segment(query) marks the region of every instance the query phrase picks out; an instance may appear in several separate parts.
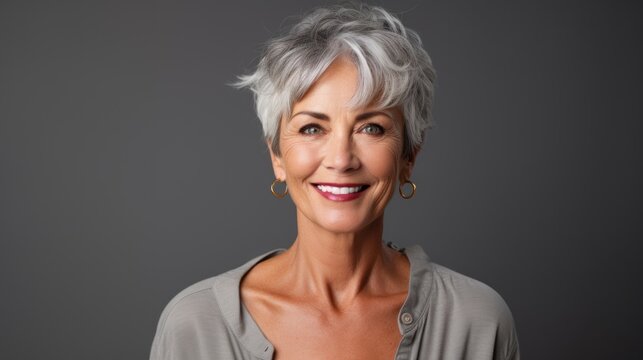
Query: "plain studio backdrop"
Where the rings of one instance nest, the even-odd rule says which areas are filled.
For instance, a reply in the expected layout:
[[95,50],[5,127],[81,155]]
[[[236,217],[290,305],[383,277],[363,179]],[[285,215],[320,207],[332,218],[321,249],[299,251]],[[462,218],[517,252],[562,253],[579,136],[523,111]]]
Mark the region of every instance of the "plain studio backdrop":
[[[268,191],[273,175],[250,93],[226,85],[254,68],[263,43],[289,26],[295,16],[325,2],[317,1],[84,1],[1,1],[0,8],[0,353],[1,359],[147,359],[159,315],[170,298],[184,287],[237,266],[270,249],[289,246],[296,234],[294,207],[289,199],[276,200]],[[385,238],[402,246],[421,244],[434,261],[495,287],[513,310],[524,359],[606,359],[638,353],[641,331],[639,243],[642,239],[641,153],[642,13],[636,1],[414,1],[374,1],[399,15],[405,25],[419,32],[438,72],[434,128],[428,135],[411,179],[419,185],[416,197],[406,202],[395,196],[386,212]]]

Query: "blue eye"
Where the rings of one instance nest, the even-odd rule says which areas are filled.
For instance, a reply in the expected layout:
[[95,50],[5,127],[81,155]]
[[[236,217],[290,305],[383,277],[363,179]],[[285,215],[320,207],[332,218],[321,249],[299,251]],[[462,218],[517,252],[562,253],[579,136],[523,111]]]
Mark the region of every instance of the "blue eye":
[[362,132],[363,132],[370,135],[379,135],[383,133],[384,131],[383,127],[379,125],[375,124],[367,124],[362,128]]
[[307,125],[303,127],[302,127],[299,132],[305,135],[317,135],[321,133],[321,129],[316,125]]

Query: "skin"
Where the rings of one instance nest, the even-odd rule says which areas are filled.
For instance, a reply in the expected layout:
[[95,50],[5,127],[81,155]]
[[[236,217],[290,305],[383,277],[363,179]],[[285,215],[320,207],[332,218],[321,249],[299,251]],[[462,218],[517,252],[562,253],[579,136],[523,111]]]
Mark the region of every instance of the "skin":
[[[410,159],[402,157],[404,123],[400,109],[377,109],[369,106],[355,109],[348,106],[357,88],[358,72],[352,61],[339,57],[298,102],[294,104],[291,116],[282,118],[280,129],[280,157],[270,152],[275,177],[286,181],[290,195],[297,208],[298,235],[292,246],[284,253],[261,262],[251,269],[241,282],[242,301],[269,341],[275,346],[275,359],[393,359],[401,338],[396,319],[408,292],[409,264],[405,256],[383,245],[382,240],[384,210],[396,188],[397,181],[409,179],[415,156]],[[312,183],[368,184],[358,198],[350,201],[333,201],[321,195]]]

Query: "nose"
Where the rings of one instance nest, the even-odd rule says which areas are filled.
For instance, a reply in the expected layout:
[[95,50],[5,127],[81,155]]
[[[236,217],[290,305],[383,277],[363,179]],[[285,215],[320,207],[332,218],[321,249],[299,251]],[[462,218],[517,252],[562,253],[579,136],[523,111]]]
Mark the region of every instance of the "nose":
[[355,152],[353,140],[350,133],[333,132],[329,137],[326,144],[325,154],[324,159],[322,164],[328,169],[340,172],[347,172],[358,169],[360,166],[360,162],[358,157]]

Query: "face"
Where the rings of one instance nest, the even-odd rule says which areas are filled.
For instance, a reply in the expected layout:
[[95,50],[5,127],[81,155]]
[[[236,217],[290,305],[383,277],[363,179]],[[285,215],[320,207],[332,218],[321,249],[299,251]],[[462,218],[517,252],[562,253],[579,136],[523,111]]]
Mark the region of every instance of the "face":
[[297,208],[298,220],[338,233],[358,232],[382,218],[385,207],[396,189],[397,180],[409,179],[413,160],[402,158],[404,124],[401,111],[396,108],[383,110],[372,107],[350,108],[349,103],[357,89],[358,71],[350,60],[339,57],[309,90],[302,99],[294,104],[291,116],[282,118],[280,129],[280,157],[270,153],[276,178],[286,180],[289,193]]

